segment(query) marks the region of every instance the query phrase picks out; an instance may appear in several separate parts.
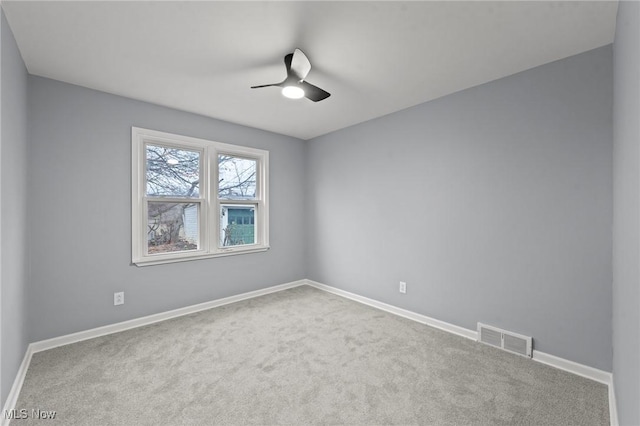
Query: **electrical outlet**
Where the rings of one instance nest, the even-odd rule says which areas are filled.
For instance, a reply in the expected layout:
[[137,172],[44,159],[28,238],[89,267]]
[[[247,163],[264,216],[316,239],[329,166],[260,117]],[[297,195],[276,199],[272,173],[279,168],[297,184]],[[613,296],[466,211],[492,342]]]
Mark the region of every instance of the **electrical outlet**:
[[120,305],[124,304],[124,292],[118,292],[114,293],[114,305]]
[[406,282],[399,281],[399,292],[402,293],[406,293]]

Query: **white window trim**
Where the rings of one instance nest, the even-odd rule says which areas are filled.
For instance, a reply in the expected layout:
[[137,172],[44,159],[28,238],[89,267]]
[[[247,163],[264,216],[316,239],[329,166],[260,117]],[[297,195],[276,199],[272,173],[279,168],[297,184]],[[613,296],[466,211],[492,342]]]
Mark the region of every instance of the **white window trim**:
[[[138,266],[145,266],[259,252],[269,250],[268,177],[268,151],[146,129],[136,127],[132,127],[132,263]],[[200,202],[200,246],[198,250],[147,255],[147,222],[146,177],[146,156],[145,143],[182,147],[202,152],[202,162],[199,198],[186,199],[196,204]],[[256,176],[257,186],[256,198],[249,200],[234,200],[218,199],[218,153],[249,158],[257,160],[257,169]],[[256,204],[255,221],[256,225],[255,244],[219,247],[220,204]],[[184,202],[186,198],[177,198],[163,197],[162,200]]]

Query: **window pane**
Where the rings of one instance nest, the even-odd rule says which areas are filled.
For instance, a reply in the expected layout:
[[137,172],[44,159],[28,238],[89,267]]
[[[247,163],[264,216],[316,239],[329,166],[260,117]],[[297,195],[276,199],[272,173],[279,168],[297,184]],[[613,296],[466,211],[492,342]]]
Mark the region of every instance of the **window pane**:
[[199,197],[200,163],[201,165],[200,152],[160,146],[146,145],[146,195],[152,196],[193,197]]
[[199,204],[195,203],[170,203],[148,202],[147,241],[148,253],[152,254],[193,250],[197,250],[199,245]]
[[257,161],[255,160],[225,155],[218,155],[219,177],[219,198],[224,199],[254,199],[256,196],[256,181]]
[[255,213],[255,206],[233,205],[222,205],[220,208],[220,247],[251,244],[255,244],[255,225],[253,225]]

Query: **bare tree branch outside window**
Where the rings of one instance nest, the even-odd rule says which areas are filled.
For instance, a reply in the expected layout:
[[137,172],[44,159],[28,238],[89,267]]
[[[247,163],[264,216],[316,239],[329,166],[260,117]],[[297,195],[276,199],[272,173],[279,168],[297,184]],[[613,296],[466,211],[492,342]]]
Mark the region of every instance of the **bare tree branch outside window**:
[[192,197],[199,197],[200,161],[200,152],[159,146],[147,145],[147,168],[146,172],[147,186],[147,196]]
[[219,198],[224,199],[251,199],[256,197],[256,175],[257,171],[256,160],[242,158],[226,155],[218,155],[219,183]]
[[[220,199],[231,200],[247,200],[256,198],[256,190],[257,160],[225,155],[218,155],[219,189],[218,194]],[[250,212],[252,219],[254,211],[245,207],[226,205],[221,212],[221,226],[222,246],[250,244],[254,243],[255,227],[252,220],[245,223],[244,216],[240,219],[237,215]],[[240,224],[238,219],[243,220]]]
[[[200,183],[201,155],[200,151],[195,151],[151,145],[146,145],[146,189],[148,197],[199,198]],[[197,208],[196,204],[187,202],[182,203],[168,202],[150,202],[148,206],[147,237],[149,253],[158,253],[198,249],[197,226],[195,234],[188,235],[185,231],[185,217],[188,211],[193,217],[197,216],[197,211],[190,211]]]

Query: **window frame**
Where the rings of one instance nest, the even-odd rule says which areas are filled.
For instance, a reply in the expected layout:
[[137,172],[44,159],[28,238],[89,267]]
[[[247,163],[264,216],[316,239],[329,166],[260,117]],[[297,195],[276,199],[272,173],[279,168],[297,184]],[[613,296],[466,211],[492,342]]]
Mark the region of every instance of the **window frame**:
[[[230,144],[136,127],[132,127],[132,264],[139,266],[153,265],[259,252],[269,250],[268,166],[269,152],[265,150]],[[146,196],[146,148],[147,144],[201,152],[200,168],[199,197],[186,197]],[[198,205],[199,221],[199,247],[195,250],[151,254],[147,253],[148,204],[152,202],[188,202]],[[218,154],[256,160],[256,198],[244,199],[225,199],[218,196],[219,183]],[[220,206],[229,204],[254,205],[255,243],[221,247]]]

